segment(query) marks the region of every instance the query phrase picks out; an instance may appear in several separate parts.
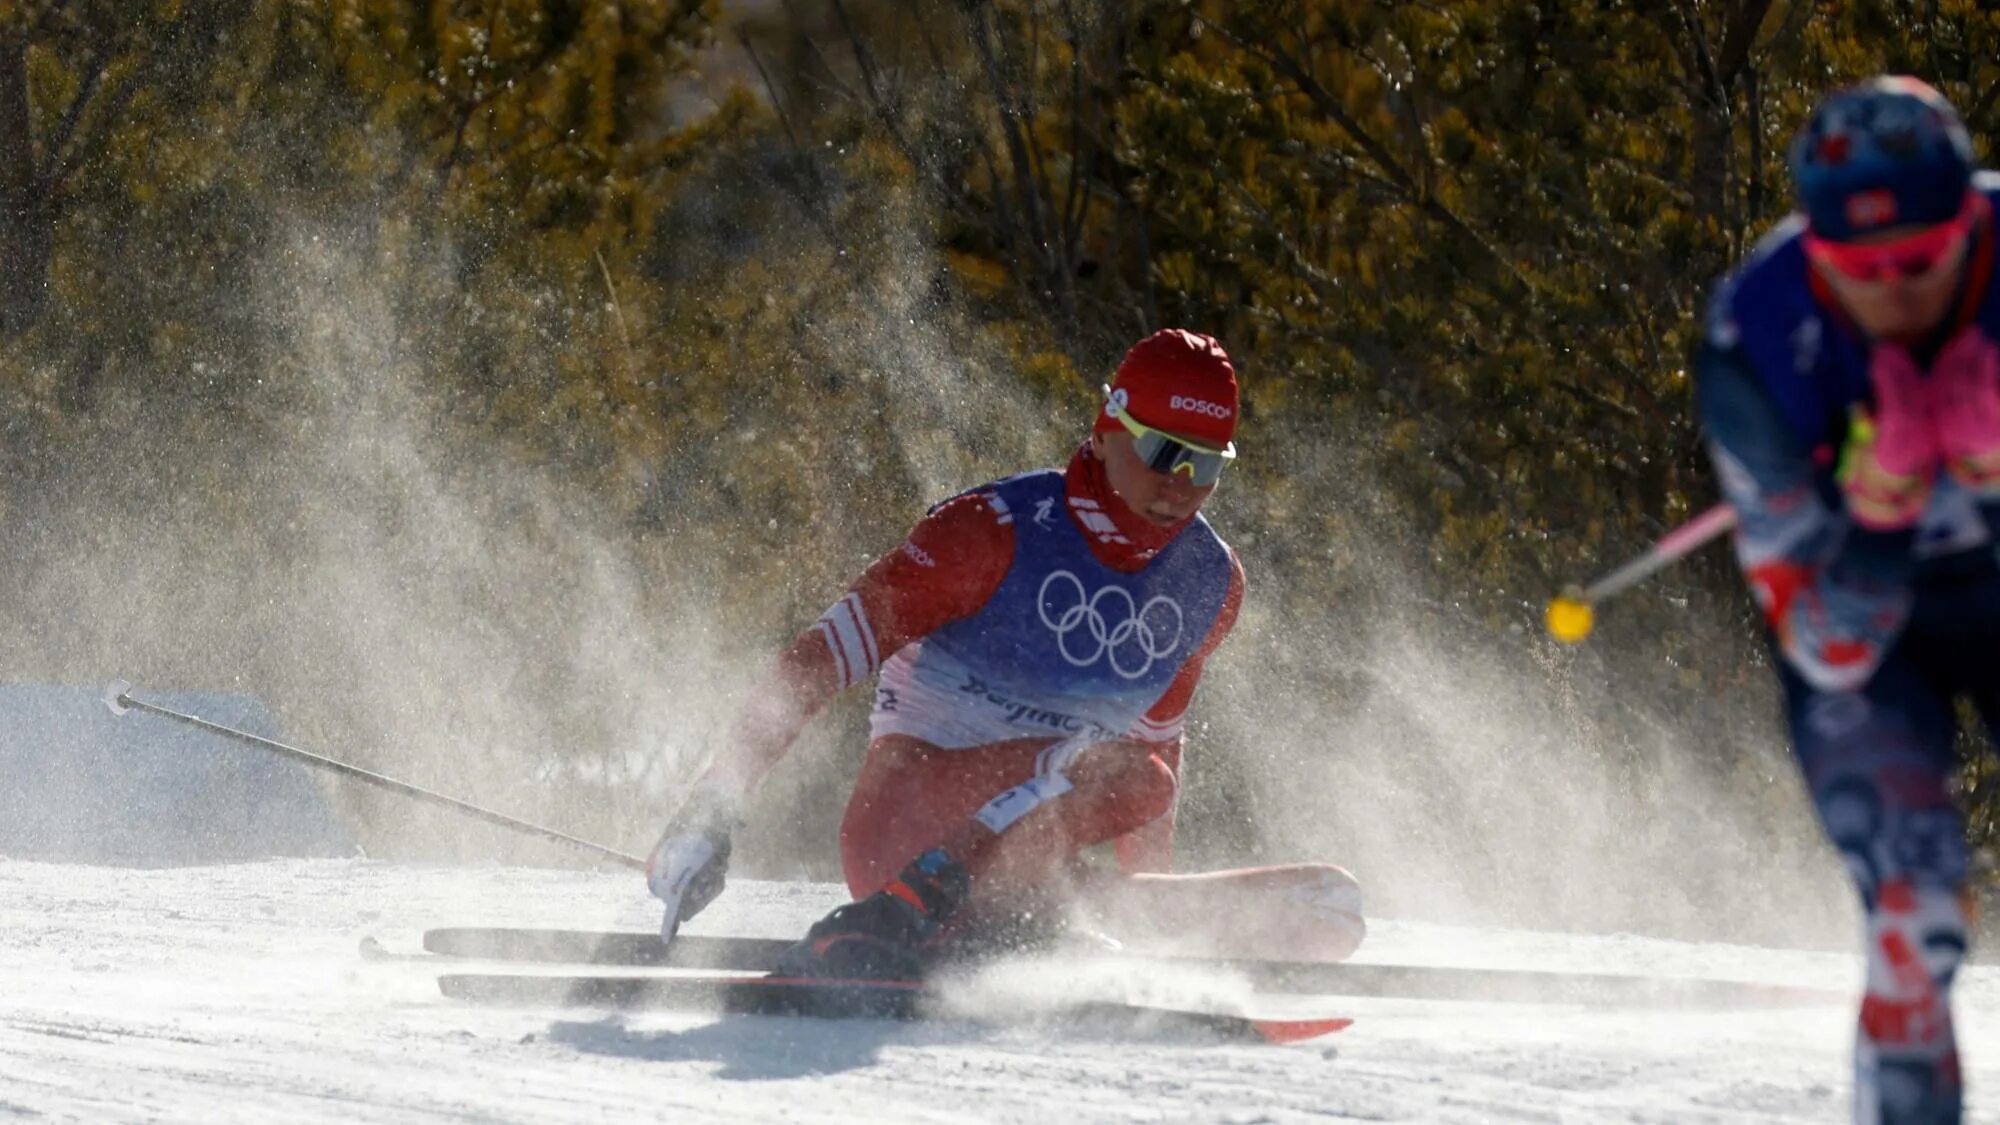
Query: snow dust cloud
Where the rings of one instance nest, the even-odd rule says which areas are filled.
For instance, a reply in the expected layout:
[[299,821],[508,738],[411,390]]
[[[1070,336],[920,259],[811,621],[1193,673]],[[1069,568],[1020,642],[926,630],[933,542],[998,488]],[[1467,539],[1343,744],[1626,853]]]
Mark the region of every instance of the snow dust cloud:
[[[809,375],[838,368],[880,408],[879,431],[832,435],[837,459],[796,464],[735,432],[705,433],[702,447],[670,450],[655,488],[726,487],[757,460],[808,482],[816,507],[799,521],[743,509],[729,527],[701,527],[664,497],[659,525],[639,535],[602,495],[474,423],[484,408],[426,372],[437,338],[467,326],[427,324],[403,298],[410,290],[448,291],[460,262],[453,246],[414,242],[398,223],[372,218],[343,229],[301,223],[265,265],[259,311],[280,361],[264,370],[213,373],[233,381],[230,410],[207,413],[191,400],[167,417],[113,387],[97,417],[9,517],[23,533],[5,584],[16,614],[9,671],[15,680],[92,685],[128,678],[139,696],[174,691],[237,693],[261,699],[294,745],[640,854],[718,743],[760,666],[874,555],[892,548],[929,502],[995,475],[986,468],[1056,462],[1072,442],[999,370],[933,320],[927,272],[884,269],[826,282],[844,295],[840,314],[809,326],[775,393],[812,405]],[[737,863],[743,872],[829,878],[844,782],[860,755],[865,701],[857,691],[816,724],[753,800]],[[370,855],[387,858],[576,864],[590,859],[345,780],[319,781]],[[812,235],[782,227],[759,233],[778,255],[810,256]],[[849,480],[900,481],[899,504]],[[553,299],[602,301],[602,290]]]
[[[429,332],[395,301],[406,271],[451,271],[451,251],[306,228],[270,267],[265,314],[289,339],[290,364],[248,381],[238,421],[158,426],[114,399],[83,443],[89,463],[51,476],[32,510],[8,515],[33,531],[11,583],[23,675],[82,684],[123,676],[146,688],[249,693],[265,701],[297,743],[631,851],[644,851],[692,770],[712,751],[759,665],[939,499],[997,476],[1062,462],[1087,431],[1101,372],[1088,372],[1055,416],[988,340],[935,299],[937,263],[912,231],[839,285],[846,299],[806,331],[796,366],[838,369],[875,404],[875,427],[845,436],[839,460],[796,468],[817,478],[811,515],[797,524],[742,510],[789,585],[744,590],[744,559],[703,549],[732,530],[666,524],[643,544],[590,491],[511,448],[482,442],[458,402],[418,377]],[[1345,865],[1363,882],[1372,912],[1440,920],[1801,942],[1846,941],[1846,895],[1783,757],[1773,710],[1746,709],[1739,748],[1694,747],[1670,719],[1634,725],[1646,702],[1611,712],[1592,652],[1560,653],[1529,634],[1496,638],[1413,595],[1416,552],[1392,533],[1396,514],[1342,462],[1340,435],[1304,434],[1258,413],[1256,357],[1243,355],[1245,463],[1216,494],[1209,515],[1244,557],[1250,592],[1238,633],[1213,662],[1191,723],[1181,818],[1184,866],[1315,860]],[[833,879],[837,818],[865,739],[865,692],[855,691],[821,717],[753,801],[737,860],[745,874]],[[571,864],[577,857],[345,783],[325,783],[372,855]],[[732,473],[719,433],[710,448],[672,451],[657,486],[673,490],[684,473]],[[1303,568],[1324,588],[1355,592],[1300,612]],[[1275,536],[1268,524],[1309,518],[1324,532]],[[1264,493],[1281,479],[1296,492],[1285,506]],[[763,246],[819,236],[773,229]],[[1615,690],[1673,693],[1622,678]],[[1696,762],[1739,761],[1735,775]],[[814,394],[803,382],[770,393]]]
[[[1327,860],[1348,867],[1361,882],[1372,913],[1423,920],[1846,948],[1858,923],[1844,872],[1821,836],[1783,741],[1773,677],[1728,699],[1690,699],[1665,668],[1613,666],[1599,642],[1565,649],[1528,626],[1495,631],[1456,606],[1440,606],[1421,594],[1416,550],[1366,481],[1335,472],[1326,503],[1355,511],[1335,526],[1367,526],[1368,535],[1323,544],[1325,565],[1350,573],[1342,598],[1309,615],[1286,611],[1255,592],[1285,583],[1288,574],[1258,568],[1255,547],[1245,554],[1252,589],[1228,659],[1220,659],[1197,711],[1209,729],[1191,752],[1240,756],[1246,776],[1227,813],[1251,827],[1259,850],[1219,857],[1233,862]],[[1199,802],[1204,758],[1194,757],[1191,800]],[[1294,445],[1269,454],[1286,460],[1303,452]]]
[[[445,251],[397,262],[392,239],[302,229],[268,266],[262,313],[282,343],[280,365],[244,378],[229,418],[150,417],[115,396],[72,456],[35,493],[35,510],[12,513],[23,547],[11,576],[13,602],[26,610],[16,631],[16,677],[87,684],[129,678],[140,694],[180,690],[249,694],[277,714],[287,738],[308,749],[625,848],[642,850],[672,799],[671,770],[698,762],[728,668],[695,573],[663,575],[630,546],[592,496],[510,449],[479,446],[476,431],[418,375],[429,326],[410,323],[393,299],[405,270],[453,268]],[[321,782],[372,855],[572,863],[577,857],[349,782]]]

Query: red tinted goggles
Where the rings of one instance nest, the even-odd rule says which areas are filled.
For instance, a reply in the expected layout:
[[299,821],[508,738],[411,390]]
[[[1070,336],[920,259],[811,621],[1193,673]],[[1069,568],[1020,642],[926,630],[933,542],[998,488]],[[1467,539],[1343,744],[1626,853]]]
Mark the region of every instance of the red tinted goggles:
[[1827,240],[1808,232],[1803,239],[1807,255],[1817,263],[1857,282],[1876,282],[1892,278],[1915,278],[1928,273],[1959,252],[1986,208],[1984,195],[1969,189],[1962,209],[1953,218],[1892,241],[1869,243],[1838,242]]

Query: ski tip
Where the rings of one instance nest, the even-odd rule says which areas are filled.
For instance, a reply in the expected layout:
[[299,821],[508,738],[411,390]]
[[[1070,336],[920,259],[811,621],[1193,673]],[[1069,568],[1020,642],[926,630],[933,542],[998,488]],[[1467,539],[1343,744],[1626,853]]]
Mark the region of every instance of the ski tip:
[[1350,1018],[1330,1018],[1326,1019],[1309,1019],[1252,1020],[1252,1027],[1267,1042],[1281,1045],[1301,1042],[1337,1032],[1350,1026],[1354,1021]]
[[114,716],[122,716],[131,709],[127,706],[127,696],[134,686],[128,681],[120,679],[107,684],[101,699]]

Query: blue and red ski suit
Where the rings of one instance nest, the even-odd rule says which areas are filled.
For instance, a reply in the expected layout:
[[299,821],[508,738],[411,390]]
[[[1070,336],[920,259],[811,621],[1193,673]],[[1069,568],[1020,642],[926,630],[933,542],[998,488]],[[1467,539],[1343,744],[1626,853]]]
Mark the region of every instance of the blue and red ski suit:
[[[1856,1041],[1856,1117],[1867,1122],[1957,1122],[1961,1115],[1962,1087],[1950,1010],[1951,981],[1968,948],[1971,918],[1964,822],[1951,797],[1958,700],[1970,700],[1990,732],[2000,723],[2000,570],[1995,553],[1995,512],[1941,474],[1918,526],[1894,533],[1867,529],[1849,520],[1834,473],[1856,406],[1869,406],[1871,341],[1844,315],[1809,265],[1802,246],[1803,220],[1795,216],[1773,229],[1713,296],[1697,361],[1697,407],[1723,491],[1738,513],[1737,559],[1764,612],[1778,661],[1792,743],[1822,824],[1857,885],[1865,913],[1866,984]],[[1961,291],[1943,324],[1910,351],[1926,367],[1944,342],[1971,325],[2000,340],[2000,286],[1993,285],[1994,233],[1989,224],[1975,233]],[[1991,198],[2000,193],[2000,178],[1981,172],[1976,186]]]

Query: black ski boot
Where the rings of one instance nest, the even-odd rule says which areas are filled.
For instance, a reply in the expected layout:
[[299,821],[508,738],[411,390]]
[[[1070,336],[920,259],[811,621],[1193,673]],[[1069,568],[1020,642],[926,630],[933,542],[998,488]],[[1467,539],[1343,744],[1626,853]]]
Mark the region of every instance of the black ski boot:
[[774,970],[781,976],[824,979],[920,980],[931,965],[934,944],[946,922],[968,896],[969,875],[940,849],[931,849],[915,859],[884,888],[860,900],[841,906],[816,923],[802,940],[781,955]]

